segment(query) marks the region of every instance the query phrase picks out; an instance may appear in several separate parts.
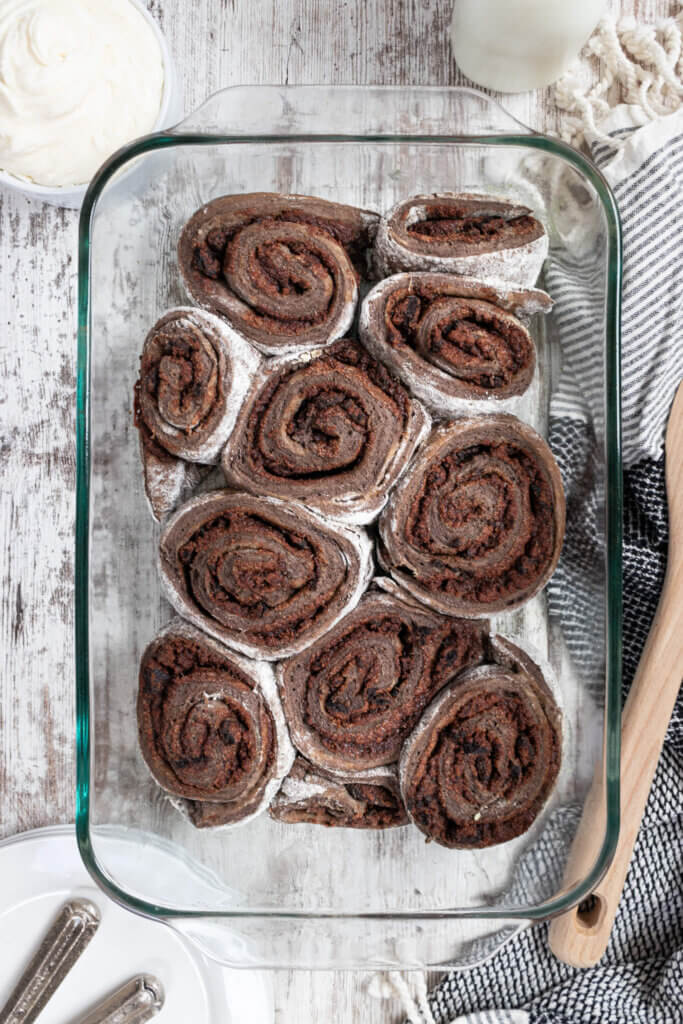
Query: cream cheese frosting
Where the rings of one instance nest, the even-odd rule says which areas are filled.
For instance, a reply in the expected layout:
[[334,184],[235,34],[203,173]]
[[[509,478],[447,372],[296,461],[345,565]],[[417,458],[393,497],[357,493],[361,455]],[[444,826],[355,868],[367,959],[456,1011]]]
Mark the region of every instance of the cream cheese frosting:
[[124,143],[153,129],[159,113],[164,83],[164,66],[159,42],[150,24],[129,0],[0,0],[0,169],[45,186],[75,185],[88,182],[102,162]]

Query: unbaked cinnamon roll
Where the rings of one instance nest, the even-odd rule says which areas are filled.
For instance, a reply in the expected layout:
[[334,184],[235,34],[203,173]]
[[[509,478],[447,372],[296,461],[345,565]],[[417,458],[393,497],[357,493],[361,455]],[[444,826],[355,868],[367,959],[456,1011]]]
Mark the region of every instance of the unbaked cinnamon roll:
[[180,270],[191,297],[201,305],[223,317],[263,353],[273,354],[319,347],[345,335],[352,321],[358,297],[358,273],[354,263],[364,272],[367,248],[372,242],[379,218],[375,213],[307,196],[254,193],[219,197],[198,210],[184,227],[180,238],[178,252]]
[[396,766],[387,766],[344,777],[337,777],[316,768],[299,755],[269,808],[269,814],[275,820],[289,824],[305,823],[336,827],[371,829],[381,829],[408,824],[408,817],[401,799]]
[[389,490],[399,478],[420,441],[426,436],[430,420],[420,403],[410,397],[401,384],[357,342],[344,340],[312,358],[304,356],[282,359],[259,375],[244,406],[222,461],[228,480],[240,488],[303,502],[332,517],[364,524],[375,518],[386,501]]
[[561,715],[538,664],[511,642],[495,636],[489,643],[490,662],[464,672],[435,698],[406,742],[400,760],[400,788],[411,819],[428,838],[450,848],[482,848],[518,837],[531,826],[550,794],[558,776],[562,753]]
[[359,605],[308,650],[277,667],[277,678],[292,740],[301,754],[317,768],[343,776],[396,762],[404,740],[431,699],[459,673],[483,660],[487,624],[441,616],[387,594],[372,592],[362,598]]
[[200,485],[216,467],[209,465],[188,462],[172,455],[159,445],[152,436],[140,431],[140,445],[145,493],[148,506],[154,518],[160,522],[177,507],[192,496]]
[[475,617],[519,608],[543,587],[557,566],[564,535],[565,501],[559,470],[548,446],[535,431],[511,415],[496,415],[463,420],[435,430],[392,495],[380,521],[380,563],[406,591],[436,610],[451,614]]
[[290,769],[294,759],[271,666],[241,658],[181,619],[174,619],[143,653],[140,668],[137,714],[141,751],[153,777],[197,827],[242,824],[264,810],[269,804]]
[[142,351],[139,377],[135,387],[135,421],[138,428],[147,495],[155,517],[159,520],[174,507],[208,471],[191,467],[188,463],[205,466],[217,463],[221,452],[234,426],[239,409],[261,361],[256,352],[224,322],[208,313],[192,308],[177,308],[163,315],[147,334]]
[[169,519],[160,539],[160,572],[169,600],[179,614],[220,641],[250,657],[274,660],[302,651],[356,605],[372,574],[371,544],[364,530],[326,524],[321,517],[297,504],[220,489],[190,500]]
[[416,196],[398,203],[380,222],[375,245],[375,258],[381,277],[401,271],[441,271],[484,279],[497,278],[513,283],[518,287],[528,287],[535,284],[548,251],[548,239],[544,227],[532,214],[530,209],[496,197],[466,193],[444,193]]
[[403,273],[387,278],[374,287],[363,303],[360,320],[360,337],[366,348],[386,365],[429,409],[442,416],[462,412],[462,400],[494,399],[497,403],[524,394],[532,379],[536,361],[535,346],[525,323],[534,312],[546,312],[553,306],[550,298],[541,290],[516,290],[502,282],[486,282],[450,274],[428,273]]

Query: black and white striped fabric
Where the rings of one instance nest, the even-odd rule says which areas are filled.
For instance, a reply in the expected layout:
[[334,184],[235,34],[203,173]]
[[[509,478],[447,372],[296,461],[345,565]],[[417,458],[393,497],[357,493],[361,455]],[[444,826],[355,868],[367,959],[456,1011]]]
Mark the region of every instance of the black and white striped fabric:
[[[601,142],[592,148],[593,156],[613,188],[620,208],[624,235],[622,394],[625,506],[624,549],[624,689],[632,680],[656,607],[664,576],[667,547],[667,523],[663,452],[665,424],[676,388],[683,374],[683,111],[634,129],[633,108],[616,108],[603,130],[616,140],[613,148]],[[580,972],[557,962],[547,949],[547,925],[524,929],[483,965],[448,975],[430,995],[430,1009],[437,1024],[623,1024],[683,1024],[683,702],[680,696],[651,793],[608,951],[598,967]],[[563,379],[551,406],[550,441],[560,464],[568,500],[568,524],[562,562],[548,589],[551,614],[559,618],[572,654],[589,678],[595,675],[594,653],[584,640],[586,617],[601,607],[597,569],[601,561],[599,482],[596,475],[594,429],[599,429],[603,399],[597,362],[602,357],[591,310],[602,307],[593,276],[563,275],[561,266],[551,269],[548,282],[563,329]],[[532,894],[537,866],[522,859],[514,881],[521,897]],[[574,828],[580,808],[563,808],[561,820],[552,820],[546,834],[548,859],[553,853],[552,829]],[[486,955],[485,943],[471,952],[474,961]]]

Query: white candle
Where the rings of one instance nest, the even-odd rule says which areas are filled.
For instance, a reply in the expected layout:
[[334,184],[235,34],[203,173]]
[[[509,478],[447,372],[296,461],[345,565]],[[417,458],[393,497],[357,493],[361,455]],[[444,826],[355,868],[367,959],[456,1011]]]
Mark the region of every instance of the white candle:
[[506,92],[519,92],[546,86],[557,79],[577,55],[597,24],[606,6],[606,0],[455,0],[451,29],[451,39],[454,56],[459,67],[470,79],[481,86]]

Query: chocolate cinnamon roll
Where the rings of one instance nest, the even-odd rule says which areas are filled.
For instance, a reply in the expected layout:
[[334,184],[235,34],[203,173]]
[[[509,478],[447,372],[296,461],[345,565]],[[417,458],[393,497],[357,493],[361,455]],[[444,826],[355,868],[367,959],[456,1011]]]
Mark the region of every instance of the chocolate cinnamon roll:
[[444,193],[416,196],[401,202],[380,221],[375,244],[375,258],[381,277],[401,271],[441,271],[483,279],[498,278],[526,288],[535,284],[548,251],[548,239],[544,227],[532,214],[530,209],[496,197],[466,193]]
[[408,818],[400,794],[396,766],[390,766],[379,768],[345,777],[337,777],[315,768],[303,758],[298,755],[289,774],[269,807],[269,813],[272,818],[283,823],[305,823],[336,827],[380,829],[408,824]]
[[249,345],[216,316],[191,308],[178,308],[168,312],[152,327],[145,340],[141,357],[139,378],[135,386],[135,422],[139,432],[147,495],[156,518],[161,518],[201,479],[202,471],[188,467],[185,463],[209,465],[217,463],[221,452],[234,426],[238,411],[261,360]]
[[272,660],[301,652],[357,604],[372,574],[371,544],[364,530],[326,524],[321,517],[297,504],[222,490],[191,499],[171,517],[162,533],[160,544],[160,574],[170,602],[179,614],[227,645],[251,657]]
[[223,317],[261,351],[269,355],[321,346],[343,336],[352,322],[358,297],[358,274],[353,262],[364,270],[367,249],[376,231],[379,215],[349,206],[307,196],[256,193],[221,197],[200,208],[185,225],[179,241],[178,254],[180,270],[191,297],[201,305]]
[[450,274],[428,273],[404,273],[385,279],[373,288],[361,306],[360,337],[366,348],[386,365],[425,405],[438,414],[447,415],[462,411],[462,400],[494,399],[498,402],[523,394],[532,380],[536,360],[534,343],[521,317],[526,319],[536,311],[547,312],[553,304],[547,294],[538,290],[514,290],[503,282],[489,283]]
[[426,435],[430,419],[418,402],[377,362],[356,341],[344,340],[313,358],[304,356],[285,358],[259,376],[244,406],[222,461],[229,481],[246,490],[300,501],[335,518],[360,523],[372,521],[384,505],[390,488],[402,473],[420,440]]
[[278,684],[293,743],[301,754],[317,768],[342,776],[396,762],[405,739],[434,695],[464,669],[483,662],[487,624],[441,616],[386,594],[371,592],[363,597],[357,608],[302,654],[277,667]]
[[463,420],[435,430],[393,495],[380,521],[380,563],[404,589],[434,609],[451,614],[475,617],[518,608],[537,593],[547,582],[557,564],[564,536],[565,504],[560,472],[548,447],[538,434],[513,416],[499,415]]
[[265,809],[279,788],[294,759],[271,667],[239,657],[180,619],[173,620],[146,649],[141,660],[137,709],[140,747],[152,776],[197,827],[242,824]]
[[400,758],[400,787],[410,818],[427,837],[449,848],[482,848],[514,839],[532,825],[556,782],[561,762],[561,714],[539,667],[526,654],[510,642],[498,637],[490,639],[491,662],[464,672],[436,697],[406,742]]

